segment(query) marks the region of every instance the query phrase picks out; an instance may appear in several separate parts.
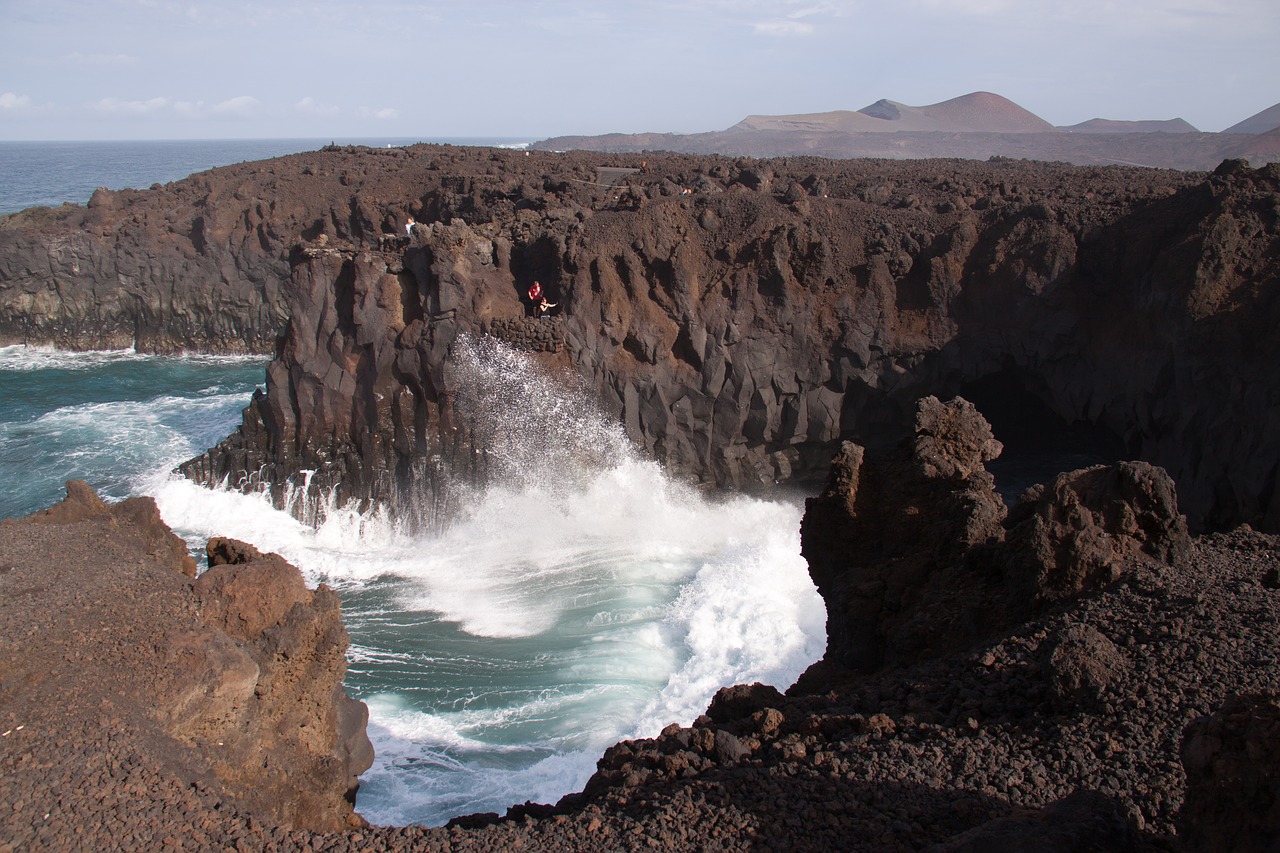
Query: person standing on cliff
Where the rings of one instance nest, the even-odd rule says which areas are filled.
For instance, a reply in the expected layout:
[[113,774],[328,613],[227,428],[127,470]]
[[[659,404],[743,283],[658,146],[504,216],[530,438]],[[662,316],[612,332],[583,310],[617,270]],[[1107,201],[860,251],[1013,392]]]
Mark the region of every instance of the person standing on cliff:
[[415,219],[411,215],[407,220],[405,227],[407,236],[412,236],[412,231],[416,223]]
[[530,303],[532,316],[536,318],[539,314],[541,304],[545,302],[543,289],[539,281],[535,280],[526,292]]

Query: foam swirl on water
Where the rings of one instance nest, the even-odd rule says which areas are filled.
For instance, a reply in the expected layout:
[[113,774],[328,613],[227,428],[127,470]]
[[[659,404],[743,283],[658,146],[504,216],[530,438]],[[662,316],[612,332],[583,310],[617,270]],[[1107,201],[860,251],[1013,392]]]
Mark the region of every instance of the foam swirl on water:
[[208,490],[164,476],[150,484],[166,520],[198,545],[209,535],[229,535],[281,554],[304,570],[310,583],[325,582],[339,589],[352,642],[348,689],[369,704],[377,760],[363,779],[356,808],[374,823],[443,822],[453,815],[494,810],[530,799],[547,803],[583,786],[603,748],[622,738],[652,736],[670,722],[691,723],[721,685],[761,680],[785,689],[823,651],[824,611],[799,552],[799,500],[711,499],[672,480],[634,452],[621,429],[595,410],[588,395],[560,378],[537,374],[523,357],[492,342],[459,341],[450,385],[467,390],[454,401],[488,448],[490,483],[469,493],[458,518],[438,533],[409,535],[383,515],[329,505],[317,529],[270,508],[263,497]]

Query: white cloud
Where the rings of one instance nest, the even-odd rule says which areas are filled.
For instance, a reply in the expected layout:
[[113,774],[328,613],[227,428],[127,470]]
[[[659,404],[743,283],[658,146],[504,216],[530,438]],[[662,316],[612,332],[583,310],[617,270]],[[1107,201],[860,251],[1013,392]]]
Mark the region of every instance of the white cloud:
[[31,102],[29,96],[16,94],[11,92],[0,93],[0,110],[24,110],[30,107]]
[[300,100],[294,105],[297,112],[320,116],[329,116],[336,115],[340,112],[340,108],[334,105],[326,104],[318,101],[310,96],[306,96]]
[[211,106],[200,100],[193,101],[173,100],[167,97],[157,97],[145,100],[126,100],[107,96],[93,104],[94,109],[101,112],[119,115],[159,115],[169,113],[184,119],[200,119],[212,116],[248,117],[257,114],[262,103],[252,96],[237,96]]
[[211,111],[216,114],[240,116],[250,116],[256,113],[261,105],[259,100],[251,96],[244,95],[231,98],[221,102],[213,107]]
[[388,107],[377,109],[363,108],[360,113],[365,116],[380,120],[391,120],[399,118],[399,114],[396,109]]
[[754,23],[753,30],[760,35],[785,37],[810,35],[815,31],[812,24],[804,23],[794,20],[783,20]]
[[95,109],[102,112],[126,115],[142,115],[155,113],[163,110],[170,106],[169,98],[157,97],[146,100],[123,100],[112,97],[107,97],[101,99],[93,105]]
[[839,17],[843,15],[843,11],[840,7],[829,3],[825,3],[806,7],[791,12],[786,15],[787,18],[795,20],[816,15],[830,15],[835,17]]

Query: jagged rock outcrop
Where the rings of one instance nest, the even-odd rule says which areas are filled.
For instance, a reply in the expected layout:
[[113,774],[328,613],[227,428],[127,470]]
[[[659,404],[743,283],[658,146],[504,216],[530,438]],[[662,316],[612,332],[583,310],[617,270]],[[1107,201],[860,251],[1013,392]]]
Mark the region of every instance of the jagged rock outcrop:
[[[0,668],[4,712],[30,737],[23,762],[5,757],[7,784],[29,791],[89,791],[102,809],[111,810],[119,797],[136,797],[135,784],[218,786],[230,804],[284,826],[333,831],[361,824],[352,807],[358,777],[372,762],[365,705],[349,698],[342,689],[347,641],[336,594],[324,587],[308,591],[298,570],[278,558],[226,541],[210,544],[211,568],[198,578],[184,543],[163,524],[151,498],[134,498],[109,507],[83,482],[69,482],[67,499],[44,513],[0,523],[0,632],[5,663]],[[111,742],[107,788],[95,774],[104,759],[92,744]],[[126,777],[118,764],[121,751],[133,756],[125,766],[137,770]]]
[[[1024,395],[1064,422],[1092,424],[1124,452],[1170,471],[1193,527],[1280,527],[1280,414],[1268,354],[1277,350],[1277,168],[1228,163],[1211,175],[1014,162],[754,160],[652,154],[626,158],[584,153],[505,152],[417,146],[387,151],[340,149],[215,170],[155,191],[118,193],[85,210],[30,211],[0,220],[0,339],[90,344],[130,328],[143,348],[263,349],[291,316],[264,398],[254,402],[241,434],[186,471],[193,477],[255,486],[265,474],[285,499],[285,477],[316,492],[337,485],[343,497],[437,503],[434,485],[472,440],[449,416],[448,400],[468,390],[452,383],[450,364],[458,336],[488,332],[538,350],[540,360],[585,382],[640,446],[676,474],[736,489],[821,476],[843,439],[873,447],[890,443],[922,395],[949,397],[981,382],[998,397]],[[530,337],[520,296],[539,278],[559,304],[555,334]],[[120,265],[142,255],[154,258],[145,272]],[[406,239],[402,224],[411,213],[421,225]]]
[[857,669],[875,669],[887,663],[908,661],[955,646],[960,638],[973,636],[975,622],[993,619],[986,611],[992,598],[990,574],[965,561],[967,552],[1003,537],[1004,505],[985,466],[1003,449],[973,405],[959,399],[945,405],[931,396],[920,403],[913,432],[894,452],[881,459],[869,459],[864,448],[847,442],[834,460],[826,490],[808,501],[801,529],[802,551],[828,612],[828,659]]
[[1111,583],[1136,563],[1169,563],[1179,558],[1191,544],[1184,518],[1179,514],[1174,484],[1164,471],[1143,463],[1125,462],[1061,474],[1050,484],[1036,486],[1024,494],[1008,518],[1008,570],[1012,582],[1021,586],[1023,596],[1043,602],[1078,593],[1085,588]]
[[[323,585],[311,592],[297,569],[275,554],[261,554],[250,546],[230,540],[210,540],[209,567],[192,586],[204,624],[225,634],[241,651],[233,666],[206,670],[215,686],[200,683],[184,690],[178,709],[169,712],[169,730],[185,742],[220,744],[211,763],[220,781],[246,792],[246,799],[264,798],[272,814],[284,824],[330,830],[350,825],[359,775],[371,765],[374,755],[365,728],[369,716],[365,705],[347,696],[342,686],[347,638],[336,594]],[[334,802],[333,791],[344,790],[347,803]]]
[[[961,397],[945,404],[931,396],[919,402],[914,427],[893,452],[877,455],[848,442],[834,458],[826,489],[807,502],[801,529],[802,551],[828,612],[827,664],[867,671],[919,661],[969,644],[996,630],[1028,617],[1051,602],[1108,584],[1140,567],[1156,571],[1180,558],[1191,544],[1171,481],[1164,472],[1145,463],[1123,462],[1059,475],[1052,487],[1031,488],[1008,514],[986,467],[1002,450],[982,415]],[[1120,664],[1103,640],[1087,634],[1063,638],[1048,663],[1059,699],[1097,690]]]

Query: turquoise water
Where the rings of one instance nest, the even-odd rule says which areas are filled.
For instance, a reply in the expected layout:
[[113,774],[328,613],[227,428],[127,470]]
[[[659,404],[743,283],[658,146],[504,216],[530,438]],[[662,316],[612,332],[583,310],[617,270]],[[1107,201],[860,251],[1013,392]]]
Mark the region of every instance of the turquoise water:
[[[24,347],[0,348],[0,515],[22,514],[60,499],[65,478],[85,478],[109,498],[154,495],[165,519],[198,552],[210,535],[229,535],[282,554],[301,568],[309,583],[327,582],[340,593],[351,640],[347,688],[370,706],[376,763],[363,778],[356,808],[375,824],[440,823],[457,814],[497,810],[527,800],[550,802],[583,786],[603,748],[624,737],[652,736],[669,722],[691,723],[721,685],[759,680],[785,688],[823,651],[825,614],[799,554],[799,497],[771,501],[737,498],[714,501],[667,479],[655,465],[634,455],[620,432],[586,401],[517,363],[513,353],[480,347],[458,359],[465,385],[477,392],[458,406],[491,426],[497,479],[486,491],[469,493],[458,516],[438,534],[411,537],[381,515],[328,505],[309,508],[324,521],[312,529],[255,496],[201,488],[171,475],[171,468],[231,431],[264,371],[264,362],[244,359],[140,356],[130,352],[69,354]],[[502,443],[518,422],[549,438],[531,456],[526,442]]]
[[67,479],[85,479],[106,498],[118,500],[140,492],[155,474],[199,453],[234,429],[253,389],[264,380],[265,360],[258,358],[140,356],[130,351],[75,354],[22,346],[0,347],[0,517],[25,515],[63,498]]

